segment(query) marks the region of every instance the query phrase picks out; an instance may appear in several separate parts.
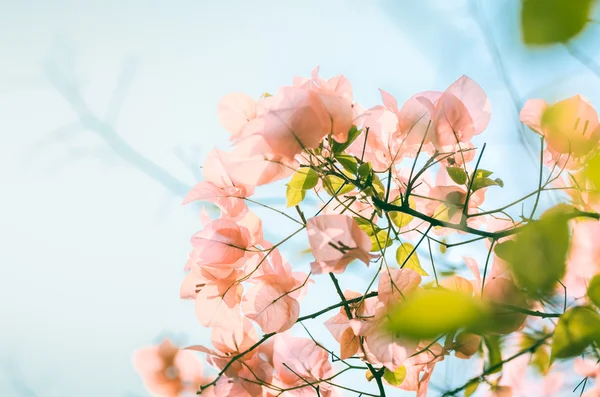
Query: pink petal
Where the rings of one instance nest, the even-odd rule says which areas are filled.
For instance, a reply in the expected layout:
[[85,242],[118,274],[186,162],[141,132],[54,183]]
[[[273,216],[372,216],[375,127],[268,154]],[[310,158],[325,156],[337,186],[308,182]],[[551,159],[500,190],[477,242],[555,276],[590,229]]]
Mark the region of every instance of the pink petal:
[[467,109],[474,126],[474,133],[477,134],[481,133],[487,126],[489,122],[491,113],[491,106],[486,94],[480,86],[468,77],[463,75],[448,87],[445,92],[451,94],[459,99]]
[[243,128],[248,122],[256,117],[256,101],[248,95],[241,93],[231,93],[222,98],[219,102],[217,113],[220,122],[232,135],[233,138],[240,134]]
[[546,110],[548,108],[548,104],[544,100],[540,99],[528,99],[524,105],[520,113],[520,121],[526,125],[539,134],[543,134],[541,124],[543,114]]

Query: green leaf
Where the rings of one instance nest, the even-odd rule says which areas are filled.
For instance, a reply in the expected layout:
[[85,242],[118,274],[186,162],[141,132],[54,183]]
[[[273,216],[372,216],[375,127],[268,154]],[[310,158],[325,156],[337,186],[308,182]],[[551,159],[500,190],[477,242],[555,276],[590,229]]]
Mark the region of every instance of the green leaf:
[[335,154],[341,153],[345,150],[355,141],[357,137],[361,134],[362,130],[358,130],[356,126],[353,125],[350,129],[348,133],[348,137],[347,141],[343,143],[339,143],[331,138],[331,145],[332,149]]
[[585,27],[590,17],[592,0],[523,0],[521,11],[521,25],[524,43],[528,45],[545,45],[566,42],[580,33]]
[[467,175],[463,168],[459,167],[447,167],[446,170],[451,179],[456,183],[460,185],[464,185],[466,183],[467,179]]
[[496,249],[496,253],[507,261],[517,284],[526,289],[528,293],[534,297],[539,297],[551,294],[557,283],[565,275],[565,264],[570,241],[570,231],[567,218],[561,207],[555,207],[542,215],[538,221],[531,222],[520,231],[512,242],[500,244]]
[[372,184],[374,188],[377,195],[382,199],[385,195],[385,188],[383,184],[379,178],[376,174],[373,174]]
[[445,289],[435,288],[437,289],[423,289],[406,296],[405,300],[396,305],[389,313],[389,329],[398,336],[416,340],[429,339],[435,339],[437,336],[471,326],[485,319],[485,314],[482,307],[470,296]]
[[392,386],[400,386],[403,382],[406,377],[407,373],[406,366],[402,365],[392,372],[386,368],[384,368],[383,378]]
[[358,163],[355,157],[350,155],[341,154],[336,156],[336,160],[341,164],[343,168],[353,174],[353,175],[357,173],[358,167]]
[[380,231],[382,230],[382,229],[370,221],[360,217],[353,217],[353,218],[361,229],[362,229],[367,235],[372,236],[376,234]]
[[290,186],[287,186],[286,192],[286,196],[287,208],[292,207],[297,205],[303,201],[305,197],[306,193],[306,190],[299,190],[294,188]]
[[363,178],[365,178],[370,175],[372,171],[372,167],[370,163],[371,162],[365,162],[360,165],[358,169],[358,174]]
[[491,186],[498,186],[502,187],[503,185],[503,181],[498,178],[497,179],[493,179],[486,177],[478,177],[474,179],[474,180],[471,188],[472,192]]
[[388,234],[386,230],[380,230],[375,234],[370,236],[371,242],[372,243],[371,252],[379,251],[392,245],[393,244],[393,240]]
[[323,186],[327,193],[332,196],[339,196],[350,192],[354,189],[354,185],[348,183],[340,177],[333,175],[328,175],[323,178]]
[[590,282],[590,283],[587,290],[587,295],[591,302],[599,308],[600,308],[600,274],[594,276]]
[[480,383],[479,381],[470,381],[465,388],[465,397],[469,397],[475,393]]
[[485,365],[485,369],[486,371],[495,366],[498,365],[498,367],[489,373],[496,373],[501,371],[502,367],[500,364],[502,362],[500,337],[496,335],[487,335],[483,337],[484,343],[487,349],[487,359]]
[[[393,224],[400,229],[408,225],[414,218],[413,216],[402,212],[396,211],[389,211],[388,214]],[[416,202],[413,196],[409,196],[408,204],[410,208],[415,209],[416,207]],[[399,196],[397,199],[391,203],[399,206],[402,204]]]
[[551,359],[573,357],[583,353],[587,346],[593,342],[600,343],[600,315],[590,307],[586,306],[581,306],[570,309],[561,316],[555,329],[554,334],[551,351]]
[[419,274],[423,276],[428,276],[428,273],[421,267],[419,259],[417,255],[416,250],[413,253],[414,247],[412,244],[406,242],[401,244],[398,248],[396,252],[396,258],[397,262],[402,268],[406,268],[411,269],[415,271]]
[[317,184],[319,179],[317,172],[311,168],[307,167],[303,167],[296,171],[287,185],[298,190],[306,190],[314,188]]
[[493,173],[494,172],[483,169],[478,169],[474,176],[475,179],[480,178],[486,178],[492,175]]

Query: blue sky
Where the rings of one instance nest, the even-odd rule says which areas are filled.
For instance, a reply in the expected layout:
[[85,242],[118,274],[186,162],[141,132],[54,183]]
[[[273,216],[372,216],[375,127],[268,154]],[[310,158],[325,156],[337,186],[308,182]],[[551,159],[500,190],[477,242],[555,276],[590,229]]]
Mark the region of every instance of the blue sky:
[[[207,335],[194,318],[192,304],[177,298],[190,235],[199,228],[197,211],[180,207],[179,192],[196,181],[190,164],[198,165],[214,145],[226,148],[228,135],[217,123],[216,104],[221,96],[235,90],[256,96],[291,82],[292,76],[307,75],[318,64],[324,77],[343,74],[352,81],[356,100],[366,107],[379,102],[378,88],[385,88],[401,101],[422,90],[442,90],[462,74],[468,74],[486,90],[492,103],[492,123],[476,143],[489,143],[483,163],[505,181],[506,189],[487,195],[492,208],[536,187],[536,168],[520,145],[515,110],[494,58],[467,1],[424,0],[416,2],[340,0],[291,2],[275,1],[59,1],[0,1],[0,178],[2,185],[0,200],[0,311],[3,325],[0,329],[0,396],[146,396],[131,366],[131,352],[167,334],[186,344],[206,341]],[[519,45],[517,1],[497,0],[477,9],[485,31],[494,43],[520,98],[532,94],[552,101],[581,92],[599,105],[600,80],[562,48],[530,51]],[[598,53],[594,26],[575,44],[588,54]],[[104,128],[93,130],[79,121],[82,114],[108,121]],[[292,246],[288,253],[296,268],[306,270],[308,258],[296,257]],[[361,282],[360,272],[347,275],[343,281],[350,289]],[[326,286],[316,283],[323,291],[319,299],[336,300]],[[265,190],[264,196],[277,201],[281,191]],[[320,302],[308,300],[307,313]],[[438,382],[443,387],[454,369]],[[189,158],[189,165],[180,159],[180,150]],[[274,238],[285,230],[269,231]]]

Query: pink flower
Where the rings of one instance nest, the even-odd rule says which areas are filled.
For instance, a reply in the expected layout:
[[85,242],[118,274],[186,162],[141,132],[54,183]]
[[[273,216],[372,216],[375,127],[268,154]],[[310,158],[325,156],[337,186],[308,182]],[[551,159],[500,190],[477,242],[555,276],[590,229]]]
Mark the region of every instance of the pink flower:
[[307,232],[311,249],[315,257],[316,261],[311,263],[312,267],[312,273],[317,274],[329,272],[338,273],[342,273],[351,261],[358,259],[368,265],[370,260],[375,256],[369,254],[371,247],[371,241],[369,237],[350,216],[341,214],[337,215],[321,215],[310,219],[307,223]]
[[184,204],[198,200],[211,202],[218,206],[228,217],[237,217],[247,209],[243,198],[253,194],[253,187],[248,185],[239,184],[234,182],[226,171],[223,161],[224,153],[214,148],[208,155],[204,163],[203,172],[205,180],[197,184],[186,196],[184,200]]
[[[133,360],[135,368],[142,377],[145,385],[152,394],[158,397],[177,397],[184,392],[195,392],[200,384],[209,383],[202,375],[203,371],[203,367],[199,359],[195,357],[193,353],[181,350],[172,344],[169,340],[165,340],[160,345],[142,349],[134,353]],[[207,390],[207,394],[211,392],[211,390]]]
[[424,397],[427,395],[428,385],[432,375],[435,364],[440,361],[444,360],[445,351],[439,343],[421,342],[416,348],[417,352],[422,352],[407,359],[404,363],[406,370],[406,377],[399,387],[405,390],[417,392],[417,397]]
[[[331,364],[328,360],[329,352],[319,346],[309,338],[299,338],[291,337],[286,334],[280,334],[275,337],[273,349],[273,363],[275,371],[274,377],[276,381],[281,387],[285,388],[300,387],[293,390],[286,392],[286,395],[301,397],[317,396],[317,393],[309,383],[327,379],[333,375],[333,370]],[[322,397],[333,397],[334,393],[330,385],[324,382],[319,382],[319,392]]]
[[[473,136],[482,132],[487,126],[490,116],[490,105],[487,97],[481,88],[471,79],[463,75],[448,87],[445,92],[426,91],[415,95],[406,102],[398,112],[399,127],[407,145],[420,145],[422,141],[426,144],[430,142],[438,149],[449,145],[455,145],[459,142],[468,142]],[[394,105],[395,101],[388,100],[388,104]]]
[[203,230],[193,235],[191,240],[195,253],[195,257],[200,265],[206,265],[215,268],[234,269],[242,267],[244,263],[243,259],[247,259],[251,238],[249,231],[244,227],[239,226],[236,222],[228,219],[218,219],[207,224]]
[[418,273],[411,269],[406,268],[402,269],[386,269],[381,270],[378,287],[378,298],[382,303],[387,304],[396,302],[404,297],[404,295],[408,293],[418,286],[421,282],[421,277]]
[[256,117],[257,110],[256,107],[256,101],[249,96],[243,93],[231,93],[222,98],[219,102],[217,113],[220,123],[232,134],[232,138],[236,138],[247,124]]

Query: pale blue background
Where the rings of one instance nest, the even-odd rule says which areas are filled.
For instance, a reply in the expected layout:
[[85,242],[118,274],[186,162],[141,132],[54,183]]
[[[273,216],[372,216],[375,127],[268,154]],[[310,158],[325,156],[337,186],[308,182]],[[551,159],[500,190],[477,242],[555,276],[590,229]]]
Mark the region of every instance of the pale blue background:
[[[228,135],[216,121],[216,103],[223,94],[239,90],[256,97],[290,82],[294,75],[307,76],[316,64],[325,78],[342,73],[352,81],[357,102],[370,107],[379,101],[378,87],[385,88],[402,101],[419,90],[442,90],[464,72],[484,87],[492,102],[493,115],[490,127],[476,142],[489,144],[482,164],[503,179],[508,187],[489,191],[488,208],[493,208],[537,187],[536,164],[520,143],[515,108],[493,54],[498,51],[517,93],[516,100],[534,95],[553,100],[581,92],[600,105],[600,80],[561,47],[530,52],[519,44],[517,0],[480,0],[483,35],[466,0],[381,1],[352,0],[276,1],[14,1],[1,0],[0,13],[0,397],[147,396],[131,365],[131,352],[168,335],[183,343],[206,343],[207,333],[195,320],[192,303],[178,300],[178,290],[191,234],[199,228],[198,208],[181,208],[181,196],[193,182],[204,155],[215,145],[226,148]],[[319,280],[304,309],[307,313],[336,300],[326,280]],[[433,384],[441,389],[459,385],[454,378],[464,379],[464,362],[440,368]],[[598,53],[597,28],[593,23],[584,37],[574,43],[587,54]],[[294,254],[304,246],[291,246],[285,251],[297,270],[308,270],[308,258]],[[265,222],[269,238],[278,239],[288,230],[271,216]],[[342,277],[343,287],[359,289],[366,271],[360,270]],[[283,203],[280,190],[264,189],[260,195],[270,202]],[[329,335],[313,323],[314,334],[328,342]],[[99,128],[90,115],[107,122]],[[459,264],[460,252],[448,257]],[[186,165],[178,150],[190,159]],[[524,130],[535,146],[533,134]]]

